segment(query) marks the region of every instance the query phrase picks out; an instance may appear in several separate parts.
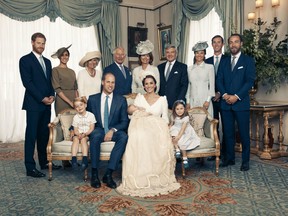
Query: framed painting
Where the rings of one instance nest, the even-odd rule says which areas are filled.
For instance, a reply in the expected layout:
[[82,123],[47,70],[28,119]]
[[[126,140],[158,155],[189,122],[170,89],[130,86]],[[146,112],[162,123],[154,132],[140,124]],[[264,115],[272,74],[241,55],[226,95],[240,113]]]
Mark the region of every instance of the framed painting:
[[166,46],[171,44],[172,28],[172,26],[170,25],[168,26],[166,26],[158,28],[158,36],[159,54],[160,60],[164,60],[166,59],[165,54],[165,50]]
[[133,71],[134,68],[138,66],[139,66],[138,61],[129,61],[129,65],[128,65],[130,70]]
[[147,40],[147,36],[148,30],[147,28],[143,28],[135,27],[128,26],[128,57],[138,57],[138,56],[136,52],[136,48],[140,41],[144,41]]

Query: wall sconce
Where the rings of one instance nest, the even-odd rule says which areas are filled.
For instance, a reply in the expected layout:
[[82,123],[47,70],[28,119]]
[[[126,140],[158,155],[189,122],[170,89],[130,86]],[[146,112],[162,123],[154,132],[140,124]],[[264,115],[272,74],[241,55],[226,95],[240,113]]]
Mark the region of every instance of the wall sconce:
[[159,28],[165,26],[167,26],[163,23],[161,22],[157,24],[158,29]]
[[139,22],[137,22],[137,27],[141,28],[142,27],[146,24],[145,23]]
[[248,20],[251,21],[255,20],[256,16],[257,15],[253,12],[249,12],[251,13],[248,13]]
[[275,7],[280,5],[280,0],[271,0],[272,7]]
[[255,2],[256,8],[263,7],[263,0],[256,0]]

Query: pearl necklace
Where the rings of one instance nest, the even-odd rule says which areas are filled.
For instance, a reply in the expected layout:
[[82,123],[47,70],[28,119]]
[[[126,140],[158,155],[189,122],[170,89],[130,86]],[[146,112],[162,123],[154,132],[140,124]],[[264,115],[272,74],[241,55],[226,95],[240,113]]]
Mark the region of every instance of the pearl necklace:
[[96,71],[97,70],[93,69],[92,74],[88,69],[87,67],[86,70],[91,77],[95,77],[96,73]]

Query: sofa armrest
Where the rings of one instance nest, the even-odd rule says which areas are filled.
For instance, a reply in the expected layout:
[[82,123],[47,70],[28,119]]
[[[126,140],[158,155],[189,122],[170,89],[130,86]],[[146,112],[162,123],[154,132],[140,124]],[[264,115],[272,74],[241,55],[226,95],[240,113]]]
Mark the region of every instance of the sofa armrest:
[[216,119],[210,118],[208,117],[205,122],[204,125],[204,129],[203,127],[204,131],[205,137],[213,139],[215,143],[216,147],[216,149],[219,149],[220,151],[220,143],[217,131],[217,125],[219,121]]
[[64,138],[61,126],[59,119],[59,118],[56,117],[53,122],[52,122],[48,124],[49,132],[49,138],[47,146],[47,153],[51,153],[52,149],[52,147],[53,143],[62,141]]

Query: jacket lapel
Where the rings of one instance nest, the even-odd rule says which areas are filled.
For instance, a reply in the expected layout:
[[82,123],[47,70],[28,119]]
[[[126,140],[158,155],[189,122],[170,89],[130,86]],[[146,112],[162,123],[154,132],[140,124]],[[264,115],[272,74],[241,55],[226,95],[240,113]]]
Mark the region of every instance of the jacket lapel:
[[113,97],[110,109],[109,120],[109,125],[111,121],[112,120],[112,116],[114,115],[116,109],[117,99],[115,94],[114,93]]
[[[103,127],[102,121],[101,110],[101,94],[99,94],[98,97],[97,97],[95,102],[96,102],[94,105],[96,109],[96,114],[97,114],[96,116],[97,122],[99,118],[99,121],[102,127]],[[98,107],[97,105],[98,103]]]
[[[170,68],[170,73],[168,78],[167,81],[168,83],[169,80],[169,78],[170,80],[173,75],[174,71],[176,71],[177,67],[177,61],[175,61],[174,65],[173,63],[171,70]],[[165,72],[164,73],[165,75]]]

